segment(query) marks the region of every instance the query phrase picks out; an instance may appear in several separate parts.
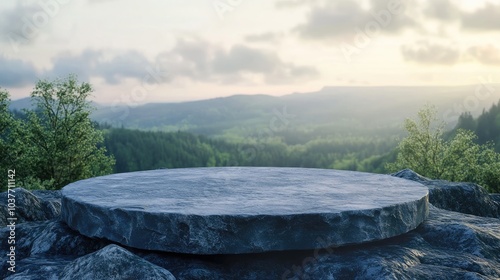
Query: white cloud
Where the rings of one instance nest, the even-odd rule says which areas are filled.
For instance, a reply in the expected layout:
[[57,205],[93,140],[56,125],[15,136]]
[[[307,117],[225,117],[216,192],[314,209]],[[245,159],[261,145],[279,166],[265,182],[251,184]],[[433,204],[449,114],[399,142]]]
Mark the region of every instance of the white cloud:
[[306,22],[297,26],[295,30],[302,38],[315,40],[342,39],[351,38],[355,36],[357,28],[362,30],[376,25],[380,32],[388,34],[393,33],[397,33],[404,28],[414,24],[413,20],[404,14],[405,9],[408,1],[400,0],[377,1],[373,0],[369,9],[363,8],[360,2],[348,0],[326,2],[319,5],[314,5],[308,15]]
[[478,61],[483,64],[492,65],[500,65],[500,48],[496,47],[492,45],[482,45],[480,46],[474,46],[469,48],[468,50],[468,54],[475,58]]
[[318,72],[315,68],[307,66],[299,66],[292,63],[285,62],[274,52],[267,50],[253,48],[238,44],[227,49],[196,38],[195,40],[186,41],[180,40],[176,46],[170,51],[161,54],[161,63],[173,77],[182,77],[189,78],[196,81],[210,81],[220,83],[236,83],[245,81],[248,75],[257,75],[266,82],[277,83],[292,83],[296,80],[310,79],[318,76]]
[[500,30],[500,5],[496,5],[489,3],[484,6],[484,7],[477,10],[473,12],[467,13],[462,14],[462,23],[463,27],[467,29],[480,30]]
[[245,38],[245,41],[250,43],[259,42],[275,43],[279,41],[279,40],[283,38],[284,34],[280,32],[268,32],[264,33],[247,35]]
[[432,43],[428,41],[420,41],[412,45],[406,45],[402,46],[401,51],[403,56],[407,61],[411,61],[424,64],[439,64],[450,65],[454,64],[458,62],[461,56],[460,50],[450,45],[441,44],[437,43]]
[[447,21],[459,19],[461,15],[460,9],[455,4],[449,0],[429,0],[425,2],[424,16],[442,21]]
[[[107,84],[118,84],[128,78],[132,78],[140,81],[151,71],[162,73],[161,83],[169,83],[176,79],[185,79],[195,82],[209,82],[223,84],[254,82],[255,78],[261,81],[272,84],[291,83],[316,78],[319,74],[315,68],[308,66],[297,65],[282,60],[276,53],[269,50],[248,47],[240,44],[227,48],[222,47],[201,39],[180,40],[172,49],[158,54],[154,60],[149,60],[139,52],[134,50],[122,51],[87,49],[80,53],[60,53],[52,59],[52,65],[41,74],[45,78],[52,78],[64,76],[72,73],[87,81],[94,77],[103,79]],[[35,68],[31,64],[18,60],[4,61],[3,65],[8,67],[0,67],[0,71],[4,71],[4,81],[12,86],[21,85],[26,82],[34,82],[33,78],[36,74]]]

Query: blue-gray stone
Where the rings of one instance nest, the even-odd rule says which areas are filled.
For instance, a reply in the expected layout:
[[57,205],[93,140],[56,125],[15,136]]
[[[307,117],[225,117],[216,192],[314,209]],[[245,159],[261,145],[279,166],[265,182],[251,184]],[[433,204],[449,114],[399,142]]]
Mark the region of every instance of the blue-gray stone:
[[111,280],[132,279],[155,280],[175,280],[175,277],[167,270],[149,262],[116,245],[110,245],[93,253],[77,259],[66,265],[59,276],[60,280],[87,279],[102,279]]
[[[320,248],[313,250],[270,252],[255,254],[225,255],[191,255],[143,250],[127,247],[122,248],[141,258],[130,257],[130,253],[117,254],[118,258],[104,258],[102,252],[120,252],[120,250],[104,250],[97,254],[91,254],[111,244],[103,240],[94,240],[83,236],[68,228],[65,223],[54,220],[43,222],[24,221],[16,226],[16,273],[7,270],[8,263],[3,261],[0,271],[0,279],[17,280],[60,279],[64,269],[69,279],[93,279],[97,271],[104,272],[113,270],[107,266],[110,262],[124,262],[133,267],[151,267],[144,260],[171,272],[178,280],[265,279],[449,279],[500,279],[500,219],[477,216],[484,211],[477,212],[476,216],[444,210],[429,205],[429,215],[425,221],[414,230],[402,235],[378,241],[349,246]],[[430,201],[439,201],[441,205],[447,206],[457,199],[466,199],[461,194],[467,194],[459,188],[467,186],[443,181],[442,186],[452,195],[433,197],[437,193],[430,188],[429,197]],[[484,202],[483,192],[479,189],[474,189],[477,193],[465,202],[479,209],[495,205]],[[0,229],[0,240],[7,240],[11,229],[5,227]],[[58,191],[47,191],[47,197],[57,202]],[[404,177],[415,179],[416,173],[407,170],[399,173],[409,175]],[[26,200],[29,204],[23,206],[27,208],[37,206],[37,200]],[[0,246],[0,255],[7,255],[9,246]],[[80,273],[76,268],[85,263],[89,264],[85,266],[85,273]],[[112,273],[119,279],[125,279],[125,273]],[[457,210],[470,211],[465,206]],[[136,279],[140,276],[133,275],[129,278]],[[446,183],[455,187],[446,188]],[[35,195],[42,198],[36,190]],[[451,200],[443,203],[441,199]],[[489,195],[495,201],[496,196]],[[31,215],[26,218],[37,218]],[[319,235],[318,240],[324,239]]]
[[15,198],[15,216],[17,224],[27,221],[42,221],[54,218],[60,216],[61,206],[61,198],[60,191],[35,191],[31,192],[23,188],[16,188],[8,192],[4,192],[0,193],[0,226],[6,226],[8,223],[8,218],[13,218],[8,215],[8,211],[7,198]]
[[477,184],[462,182],[451,182],[443,180],[433,180],[422,176],[409,169],[406,169],[393,174],[393,176],[418,182],[428,187],[429,191],[429,202],[433,205],[439,208],[463,213],[486,217],[500,217],[500,201],[496,199],[496,195],[489,194],[487,190]]
[[[290,250],[302,250],[362,243],[397,236],[416,228],[428,215],[428,189],[419,183],[390,176],[357,172],[320,169],[234,167],[230,168],[196,168],[161,170],[109,175],[75,182],[62,189],[62,219],[72,228],[87,236],[109,239],[124,245],[141,249],[197,254],[232,254]],[[328,244],[318,241],[318,236],[328,240]]]

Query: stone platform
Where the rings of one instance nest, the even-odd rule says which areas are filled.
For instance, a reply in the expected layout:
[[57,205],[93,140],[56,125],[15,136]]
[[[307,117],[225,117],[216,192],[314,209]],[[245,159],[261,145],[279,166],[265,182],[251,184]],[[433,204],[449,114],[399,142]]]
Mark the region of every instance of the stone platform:
[[361,243],[383,239],[405,233],[417,227],[428,215],[428,189],[419,183],[389,176],[357,172],[320,169],[244,167],[225,167],[221,168],[194,168],[161,170],[116,174],[79,181],[66,186],[62,191],[62,219],[72,228],[89,237],[105,238],[128,246],[142,249],[194,254],[235,254],[290,250],[301,250]]

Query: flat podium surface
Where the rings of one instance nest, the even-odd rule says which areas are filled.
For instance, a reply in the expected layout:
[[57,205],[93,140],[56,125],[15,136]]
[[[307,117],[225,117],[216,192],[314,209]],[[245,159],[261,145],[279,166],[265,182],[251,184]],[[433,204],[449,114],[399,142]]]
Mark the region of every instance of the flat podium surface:
[[328,246],[339,246],[379,240],[405,233],[417,227],[428,215],[428,189],[419,183],[386,175],[326,169],[259,167],[216,167],[204,168],[163,169],[159,170],[116,174],[79,181],[62,188],[62,219],[72,228],[87,236],[105,238],[129,246],[143,249],[195,254],[234,254],[272,251],[312,249]]

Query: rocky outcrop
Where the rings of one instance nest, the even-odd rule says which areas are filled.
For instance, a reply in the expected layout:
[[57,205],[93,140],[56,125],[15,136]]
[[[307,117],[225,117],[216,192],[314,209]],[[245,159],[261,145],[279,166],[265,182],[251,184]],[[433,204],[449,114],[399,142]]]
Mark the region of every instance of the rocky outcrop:
[[[15,198],[15,217],[17,218],[16,222],[21,223],[27,221],[42,221],[54,218],[59,216],[61,212],[61,191],[38,191],[30,192],[22,188],[16,188],[11,191],[10,195],[15,195],[8,198]],[[7,208],[8,196],[7,192],[0,193],[0,226],[4,226],[7,225],[7,215],[8,213]]]
[[426,178],[409,169],[406,169],[399,172],[392,174],[393,176],[418,182],[428,187],[429,189],[429,202],[435,206],[442,209],[486,217],[500,217],[500,203],[498,195],[490,195],[485,189],[478,185],[473,183],[459,183],[440,180],[434,180]]
[[[149,279],[145,277],[159,277],[151,279],[191,279],[368,279],[500,279],[500,219],[446,210],[430,205],[428,218],[417,228],[405,234],[379,241],[356,245],[337,247],[326,247],[321,249],[232,255],[191,255],[142,250],[113,244],[109,241],[87,238],[70,229],[62,222],[55,220],[40,222],[27,222],[17,226],[19,256],[16,261],[16,273],[12,274],[6,270],[5,263],[0,273],[2,279],[84,279],[112,279],[113,275],[120,275],[122,279]],[[491,201],[485,198],[468,201],[472,204],[468,209],[446,200],[446,196],[441,196],[441,205],[457,207],[468,211],[472,209],[479,214],[488,213],[487,206]],[[451,187],[447,188],[446,182],[441,181],[440,186],[452,194],[448,198],[456,199],[462,196],[452,192],[467,193],[460,190],[461,184],[448,183]],[[323,244],[328,244],[328,238],[319,235],[314,239]],[[9,231],[3,228],[0,232],[0,239],[5,240]],[[0,249],[0,255],[6,256],[6,249],[3,245]],[[143,278],[134,271],[146,273]]]
[[155,280],[174,280],[175,278],[170,272],[143,259],[116,245],[110,245],[100,250],[75,260],[65,266],[59,276],[59,279],[63,280],[86,279],[104,279],[111,280],[132,279]]
[[[500,220],[495,218],[487,218],[444,210],[431,206],[429,218],[415,230],[403,235],[385,240],[362,245],[314,250],[235,255],[199,256],[154,252],[129,248],[125,248],[141,258],[132,257],[115,247],[113,261],[103,255],[108,249],[98,255],[94,253],[83,256],[67,256],[56,253],[47,254],[31,253],[29,257],[21,258],[17,265],[18,271],[13,275],[5,274],[6,270],[2,268],[2,273],[10,279],[58,279],[62,276],[70,275],[69,271],[77,272],[79,266],[83,275],[106,275],[113,272],[114,263],[130,264],[134,262],[138,267],[149,266],[148,262],[169,271],[178,279],[341,279],[351,279],[355,277],[362,279],[498,279],[500,275]],[[33,223],[29,228],[35,232],[42,232],[50,224],[57,227],[65,227],[60,223]],[[60,237],[68,240],[75,237],[68,231],[68,237]],[[89,244],[82,244],[78,247],[85,247]],[[92,244],[96,241],[86,240]],[[101,279],[112,279],[105,277]]]
[[142,249],[194,254],[234,254],[313,249],[326,246],[317,241],[316,237],[321,236],[330,243],[325,245],[340,246],[348,244],[357,244],[396,236],[416,228],[428,215],[428,191],[426,187],[418,183],[385,175],[336,170],[297,168],[224,167],[220,168],[192,168],[159,170],[116,174],[79,181],[66,186],[62,191],[62,219],[72,228],[89,237],[105,238],[126,246]]
[[399,237],[366,246],[356,248],[344,249],[320,256],[313,262],[307,263],[298,274],[307,275],[311,279],[351,279],[355,276],[361,279],[497,279],[500,275],[500,220],[491,218],[482,218],[439,209],[431,206],[430,215],[427,221],[414,231]]

